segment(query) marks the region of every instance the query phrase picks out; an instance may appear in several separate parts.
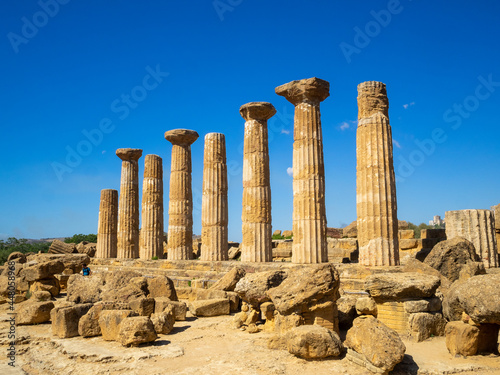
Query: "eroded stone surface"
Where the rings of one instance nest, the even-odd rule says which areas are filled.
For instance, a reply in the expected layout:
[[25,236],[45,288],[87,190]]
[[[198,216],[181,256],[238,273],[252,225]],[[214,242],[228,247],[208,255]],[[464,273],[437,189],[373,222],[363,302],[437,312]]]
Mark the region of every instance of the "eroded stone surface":
[[97,244],[97,248],[95,256],[98,258],[117,258],[117,243],[118,221],[118,191],[111,189],[103,189],[101,192],[98,225]]

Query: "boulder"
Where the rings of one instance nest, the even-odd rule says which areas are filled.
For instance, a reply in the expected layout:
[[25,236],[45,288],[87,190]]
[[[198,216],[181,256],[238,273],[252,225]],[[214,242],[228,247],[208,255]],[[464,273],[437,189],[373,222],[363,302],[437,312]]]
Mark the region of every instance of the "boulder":
[[463,307],[462,307],[458,298],[458,288],[466,281],[459,281],[454,282],[444,295],[442,306],[443,314],[448,321],[459,321],[461,318],[464,311]]
[[384,371],[391,371],[397,364],[403,360],[406,349],[397,332],[389,328],[377,319],[370,315],[366,315],[355,319],[353,323],[353,327],[348,331],[344,345],[359,354],[372,365]]
[[425,340],[433,336],[443,336],[445,331],[446,321],[443,317],[441,313],[437,313],[419,312],[410,315],[408,322],[409,328],[409,334],[416,342],[420,342]]
[[97,247],[97,243],[92,243],[85,241],[83,241],[76,245],[76,251],[81,254],[86,254],[90,257],[94,257],[96,252]]
[[39,302],[26,301],[17,305],[16,310],[17,313],[16,318],[16,325],[26,325],[43,323],[49,321],[51,317],[50,314],[51,310],[55,307],[53,301]]
[[337,304],[339,325],[341,329],[349,329],[352,325],[354,319],[356,318],[357,314],[355,306],[356,305],[357,297],[353,295],[346,294],[341,296],[336,302]]
[[282,281],[279,285],[268,290],[267,294],[272,301],[277,311],[284,315],[288,315],[294,312],[300,313],[309,310],[310,306],[327,300],[332,301],[336,301],[339,297],[338,289],[340,281],[338,273],[332,264],[328,263],[324,264],[311,265],[308,267],[291,269],[288,274],[288,277]]
[[90,337],[97,336],[101,335],[101,329],[99,325],[99,320],[100,314],[104,309],[104,304],[97,304],[92,307],[89,310],[86,314],[81,317],[78,323],[78,334],[83,337]]
[[479,328],[462,322],[461,321],[448,322],[445,328],[445,336],[446,346],[451,355],[473,356],[477,353],[479,340]]
[[235,267],[228,272],[220,279],[214,284],[209,289],[213,290],[234,291],[236,285],[239,281],[241,279],[246,275],[245,269],[241,267]]
[[[65,268],[63,262],[59,261],[52,260],[47,262],[35,264],[24,268],[20,271],[20,276],[24,278],[26,281],[31,282],[43,279],[52,278],[54,274],[60,274]],[[26,263],[27,266],[30,263]]]
[[123,346],[137,346],[144,343],[156,341],[157,337],[154,325],[149,317],[140,316],[136,317],[128,317],[122,320],[120,324],[117,339]]
[[293,237],[293,231],[289,230],[286,230],[282,232],[282,236],[286,238]]
[[188,306],[189,306],[189,311],[195,316],[202,316],[207,317],[223,315],[228,315],[230,312],[230,305],[229,300],[224,298],[220,299],[200,300],[190,302]]
[[57,239],[55,239],[52,243],[48,251],[48,253],[53,254],[68,254],[75,253],[77,252],[75,243],[66,243]]
[[233,260],[239,258],[241,255],[241,251],[240,246],[230,246],[228,250],[228,258],[229,260]]
[[343,229],[343,237],[353,238],[357,238],[357,222],[356,220],[344,228]]
[[287,272],[282,270],[274,271],[250,273],[238,281],[234,290],[240,297],[244,301],[252,305],[257,306],[264,302],[271,302],[270,297],[265,293],[270,289],[279,286],[287,276]]
[[489,323],[500,324],[500,287],[500,274],[488,274],[475,276],[458,285],[456,291],[460,304],[464,311],[477,323]]
[[52,296],[50,292],[46,291],[35,291],[32,295],[31,299],[32,299],[33,302],[43,302],[52,300]]
[[69,277],[67,285],[67,300],[76,303],[95,303],[101,300],[101,292],[104,287],[105,281],[103,274],[93,274],[90,276],[85,276],[78,274],[74,274]]
[[372,297],[382,299],[418,298],[432,297],[440,284],[440,280],[437,276],[426,275],[419,273],[382,273],[369,276],[365,281],[365,289]]
[[149,317],[154,313],[155,309],[155,299],[151,297],[144,297],[133,300],[132,299],[129,303],[131,310],[132,310],[140,316],[147,316]]
[[342,354],[343,350],[343,345],[337,333],[323,327],[316,325],[303,325],[298,327],[294,328],[287,332],[285,339],[287,348],[290,353],[301,358],[308,359],[318,359],[330,357],[336,357]]
[[187,306],[185,302],[179,301],[172,301],[165,297],[155,298],[155,313],[159,313],[163,312],[167,308],[171,306],[173,309],[175,320],[182,321],[186,320]]
[[164,311],[160,313],[156,313],[151,315],[151,320],[154,326],[155,332],[158,334],[167,334],[171,332],[174,326],[175,320],[175,316],[174,311],[172,306],[168,306]]
[[92,306],[91,302],[86,304],[79,304],[69,307],[56,307],[51,312],[52,330],[52,334],[61,338],[67,338],[77,336],[79,335],[79,324],[80,318],[86,314]]
[[159,297],[166,297],[173,301],[178,301],[178,297],[172,280],[165,276],[157,276],[153,278],[147,278],[148,297],[156,298]]
[[446,290],[452,285],[449,279],[443,275],[437,270],[419,260],[411,257],[403,267],[403,272],[408,273],[418,273],[430,275],[435,276],[440,278],[440,286],[437,290]]
[[361,297],[356,300],[355,307],[356,311],[358,315],[370,315],[377,316],[377,307],[376,303],[374,299],[370,297]]
[[426,299],[412,300],[408,300],[404,302],[404,306],[405,312],[409,313],[430,312],[436,312],[441,310],[442,304],[440,299],[436,297],[432,297],[434,298]]
[[282,235],[282,231],[280,230],[276,230],[273,232],[273,236],[280,236]]
[[275,328],[275,332],[282,335],[287,333],[290,329],[304,325],[306,323],[302,315],[296,314],[286,315],[282,315],[278,312],[276,312],[274,318]]
[[35,281],[30,285],[30,291],[33,292],[42,291],[46,291],[50,293],[53,297],[56,297],[60,292],[60,284],[58,279],[54,277],[50,277],[52,278],[48,278]]
[[104,341],[116,341],[118,337],[120,325],[122,321],[126,318],[130,317],[135,316],[134,312],[130,310],[105,310],[100,312],[99,319],[99,324]]
[[20,252],[11,252],[7,258],[7,262],[12,262],[12,261],[17,263],[22,264],[26,263],[27,259],[25,254]]
[[470,262],[480,262],[480,257],[476,254],[474,246],[471,242],[463,238],[455,237],[453,239],[442,241],[432,248],[431,252],[427,256],[423,262],[437,270],[451,281],[453,282],[459,279],[460,272],[463,266]]

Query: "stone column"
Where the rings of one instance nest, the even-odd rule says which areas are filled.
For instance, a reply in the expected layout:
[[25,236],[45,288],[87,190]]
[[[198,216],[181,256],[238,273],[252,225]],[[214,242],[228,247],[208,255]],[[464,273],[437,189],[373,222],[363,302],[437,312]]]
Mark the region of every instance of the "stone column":
[[97,239],[97,247],[95,257],[98,258],[117,258],[117,237],[118,215],[118,191],[111,189],[102,189],[101,193],[98,224]]
[[292,263],[319,263],[328,261],[326,237],[326,223],[325,190],[323,149],[320,113],[320,103],[329,96],[329,82],[316,78],[310,78],[297,81],[293,81],[278,87],[275,90],[277,94],[283,96],[295,106],[294,125],[293,166],[293,234]]
[[119,205],[118,228],[118,258],[139,258],[139,198],[138,175],[138,160],[142,155],[142,149],[137,149],[123,148],[116,151],[117,156],[122,160],[121,182],[120,189]]
[[497,205],[492,207],[491,206],[494,217],[495,225],[495,230],[497,246],[497,252],[500,253],[500,204]]
[[227,176],[225,137],[222,133],[208,133],[205,137],[203,181],[202,206],[202,227],[201,242],[202,242],[200,259],[206,261],[219,261],[228,260],[228,202],[227,191],[228,189]]
[[145,162],[142,197],[142,222],[140,234],[140,259],[151,259],[156,256],[161,259],[163,252],[163,241],[164,237],[163,230],[164,226],[163,215],[163,179],[162,158],[157,155],[145,155]]
[[272,262],[272,235],[271,212],[271,198],[267,120],[277,112],[272,104],[264,102],[252,102],[244,105],[240,108],[240,114],[246,120],[245,125],[243,167],[243,194],[241,260],[249,262]]
[[473,243],[476,252],[483,262],[486,268],[499,267],[497,248],[497,242],[495,237],[494,220],[491,210],[471,209],[468,210],[448,211],[445,214],[446,231],[447,239],[451,239],[455,237],[462,237]]
[[193,250],[192,247],[192,227],[193,223],[192,214],[193,205],[192,200],[191,171],[191,144],[199,137],[198,133],[192,130],[182,129],[177,129],[165,132],[165,139],[172,143],[172,153],[170,183],[169,204],[168,250],[168,260],[181,260],[192,259]]
[[357,167],[357,226],[359,250],[359,263],[366,266],[390,266],[399,264],[399,253],[397,207],[395,176],[393,164],[393,155],[392,134],[388,114],[388,101],[385,83],[369,81],[358,84],[358,124],[356,141]]

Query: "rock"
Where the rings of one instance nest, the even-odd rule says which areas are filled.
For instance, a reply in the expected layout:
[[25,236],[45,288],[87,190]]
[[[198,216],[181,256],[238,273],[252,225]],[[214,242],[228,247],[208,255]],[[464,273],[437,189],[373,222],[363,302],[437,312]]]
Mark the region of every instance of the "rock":
[[401,250],[405,250],[414,249],[418,247],[418,240],[416,239],[400,239],[399,242],[399,246]]
[[213,290],[234,291],[236,285],[239,281],[241,279],[246,275],[245,269],[241,267],[235,267],[228,272],[220,279],[214,284],[209,289]]
[[357,222],[356,220],[344,228],[343,229],[343,237],[353,238],[357,238]]
[[27,281],[31,282],[43,279],[52,278],[54,274],[60,274],[65,268],[63,263],[59,261],[49,261],[44,263],[40,263],[26,267],[21,270],[20,275],[22,277]]
[[452,239],[439,242],[426,257],[424,263],[432,267],[448,278],[452,282],[456,281],[459,277],[461,269],[469,262],[480,262],[480,257],[476,254],[474,246],[471,242],[463,238],[456,237]]
[[286,279],[278,285],[267,291],[267,294],[272,301],[276,309],[283,315],[288,315],[294,312],[308,311],[312,304],[320,303],[324,300],[336,301],[339,297],[338,291],[340,279],[337,271],[332,264],[326,264],[310,265],[309,267],[301,268],[295,268],[290,270]]
[[46,291],[35,291],[32,295],[31,299],[32,299],[33,302],[41,302],[50,301],[52,298],[52,296],[50,292]]
[[348,331],[344,345],[349,348],[362,355],[372,365],[385,371],[390,371],[403,359],[406,348],[397,333],[372,316],[367,315],[358,318],[354,320],[352,328]]
[[259,308],[260,308],[261,315],[261,319],[264,320],[272,320],[274,319],[274,315],[275,307],[273,303],[269,302],[264,302],[266,303],[261,304]]
[[316,325],[304,325],[292,329],[286,333],[286,345],[289,352],[301,358],[308,359],[319,359],[333,356],[336,357],[340,355],[343,351],[343,345],[337,333],[323,327]]
[[413,273],[419,273],[423,274],[432,275],[440,278],[440,285],[439,290],[446,290],[452,285],[449,279],[443,275],[437,270],[417,259],[411,257],[403,267],[403,272],[408,273],[412,272]]
[[198,288],[193,288],[195,293],[195,296],[194,300],[200,300],[215,299],[226,298],[226,292],[222,290],[217,290]]
[[241,255],[241,251],[240,247],[233,246],[228,248],[228,258],[229,260],[233,260],[239,258]]
[[356,311],[358,315],[371,315],[376,316],[377,314],[377,307],[376,303],[373,298],[369,297],[361,297],[356,300],[355,307]]
[[272,349],[287,350],[286,339],[286,334],[285,336],[279,335],[275,335],[271,337],[269,337],[267,345],[268,349]]
[[462,307],[458,298],[458,290],[459,286],[463,284],[465,281],[459,281],[454,282],[444,295],[442,306],[443,314],[448,321],[459,321],[461,318],[464,311],[463,307]]
[[274,317],[275,323],[275,331],[280,334],[284,334],[290,330],[296,327],[301,326],[305,324],[304,318],[300,315],[296,314],[286,315],[282,315],[277,312]]
[[258,311],[252,308],[252,309],[247,312],[246,315],[247,317],[244,323],[247,325],[254,324],[260,320],[260,315]]
[[367,277],[365,281],[365,290],[369,292],[371,296],[375,298],[386,299],[415,298],[421,298],[432,297],[440,284],[440,280],[437,276],[425,275],[418,273],[384,273],[382,274],[375,274]]
[[77,336],[79,335],[79,321],[81,317],[85,315],[89,311],[93,304],[89,303],[87,304],[80,304],[69,307],[64,307],[60,308],[58,307],[54,308],[51,312],[52,330],[52,334],[61,338],[67,338]]
[[132,299],[129,303],[131,310],[132,310],[140,316],[145,316],[149,317],[154,313],[155,309],[155,299],[150,297],[144,297],[133,300]]
[[276,230],[273,232],[273,236],[280,236],[282,235],[282,231],[280,230]]
[[435,312],[441,310],[441,301],[438,297],[434,297],[429,299],[411,300],[405,301],[404,304],[405,311],[408,313],[429,312]]
[[477,327],[458,321],[448,322],[445,329],[446,346],[451,355],[473,356],[477,353],[479,337],[479,330]]
[[97,243],[90,243],[86,241],[83,241],[76,245],[76,251],[81,254],[86,254],[90,257],[94,257],[96,252],[97,247]]
[[276,271],[259,272],[251,274],[246,274],[246,276],[239,280],[234,290],[240,297],[244,301],[254,306],[258,306],[262,303],[271,301],[270,297],[265,293],[270,289],[279,286],[287,276],[287,271],[280,270]]
[[356,318],[357,314],[355,306],[356,305],[357,297],[352,295],[342,295],[337,301],[338,317],[339,321],[339,325],[341,329],[349,329],[352,325],[354,319]]
[[460,304],[464,311],[477,323],[489,323],[500,324],[500,287],[500,274],[488,274],[475,276],[458,285],[456,291]]
[[398,232],[400,241],[401,240],[406,239],[413,239],[415,238],[415,234],[414,230],[399,230]]
[[155,332],[158,334],[167,334],[171,332],[174,326],[175,320],[175,316],[173,306],[167,306],[164,311],[160,313],[156,313],[151,315],[151,320],[154,326]]
[[26,263],[27,259],[26,260],[26,255],[20,252],[11,252],[7,258],[7,262],[15,261],[16,262],[22,264]]
[[282,236],[286,238],[293,237],[293,231],[289,230],[286,230],[282,232]]
[[153,278],[147,278],[148,297],[156,298],[159,297],[164,297],[168,298],[172,301],[178,301],[178,297],[172,280],[165,276],[157,276]]
[[60,292],[60,284],[58,279],[54,277],[51,278],[43,279],[35,281],[31,284],[30,289],[31,292],[43,291],[47,291],[48,292],[54,297],[56,297]]
[[155,298],[155,313],[160,313],[164,311],[167,307],[171,306],[173,309],[175,317],[175,320],[182,321],[186,320],[187,306],[185,302],[179,301],[171,301],[165,297]]
[[116,341],[118,337],[120,324],[126,318],[134,316],[136,314],[130,310],[105,310],[100,312],[99,319],[99,324],[104,341]]
[[16,310],[16,325],[26,325],[43,323],[51,320],[50,313],[54,307],[54,303],[52,301],[42,302],[37,302],[27,301],[21,303],[17,305]]
[[141,275],[134,271],[114,271],[106,274],[104,280],[106,285],[102,288],[101,295],[101,299],[104,301],[114,301],[127,302],[144,297],[146,297],[147,292],[145,291],[147,283]]
[[55,239],[52,243],[48,251],[48,253],[55,254],[66,254],[75,253],[77,252],[75,243],[66,243],[62,241]]
[[83,337],[90,337],[97,336],[101,335],[101,329],[99,325],[99,320],[100,314],[104,309],[104,304],[97,304],[92,307],[89,310],[86,314],[81,317],[78,323],[78,334]]
[[224,315],[228,315],[230,312],[230,305],[229,300],[224,298],[220,299],[200,300],[189,302],[189,311],[195,316],[202,316],[206,317]]
[[67,300],[76,303],[95,303],[101,300],[101,292],[104,287],[105,281],[103,274],[93,274],[90,276],[86,276],[75,274],[69,277],[67,285]]
[[144,343],[156,341],[157,337],[153,323],[149,317],[140,316],[136,317],[127,317],[119,324],[119,331],[117,339],[123,346],[137,346]]
[[416,342],[420,342],[425,340],[433,336],[443,336],[445,331],[446,321],[443,317],[441,313],[433,313],[422,312],[418,313],[411,314],[408,322],[410,335]]
[[236,292],[225,292],[226,294],[226,298],[229,300],[230,304],[230,308],[231,312],[236,312],[240,311],[240,304],[241,300],[239,296]]
[[252,323],[251,324],[250,323],[246,329],[246,332],[251,333],[249,334],[261,332],[258,326],[256,324]]

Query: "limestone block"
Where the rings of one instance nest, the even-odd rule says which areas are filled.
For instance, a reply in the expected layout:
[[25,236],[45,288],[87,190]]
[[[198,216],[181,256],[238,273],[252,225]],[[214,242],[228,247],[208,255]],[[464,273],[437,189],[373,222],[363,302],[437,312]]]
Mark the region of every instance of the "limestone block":
[[455,355],[459,354],[465,356],[472,356],[477,353],[479,338],[479,330],[477,327],[458,321],[448,322],[445,328],[446,346],[451,355]]
[[152,278],[147,278],[148,297],[151,297],[155,298],[160,297],[165,297],[173,301],[177,301],[178,299],[173,281],[169,278],[165,276],[156,276]]
[[21,269],[19,275],[27,281],[32,282],[38,280],[53,278],[54,274],[60,274],[65,268],[64,263],[60,261],[55,260],[51,260],[46,262],[30,265],[27,263],[25,264],[30,266],[28,266]]
[[100,313],[99,320],[99,324],[104,341],[116,341],[118,337],[121,322],[128,317],[136,316],[134,312],[130,310],[105,310]]
[[410,315],[409,322],[409,334],[416,342],[420,342],[425,340],[433,336],[440,336],[444,335],[445,327],[447,322],[440,313],[433,313],[421,312],[419,313],[415,313]]
[[17,312],[16,319],[16,325],[24,325],[37,324],[46,322],[50,320],[50,312],[54,307],[54,303],[50,301],[44,302],[33,302],[29,300],[18,304],[15,311]]
[[131,310],[135,312],[137,315],[141,316],[145,316],[149,317],[154,313],[155,309],[155,299],[151,297],[143,297],[130,301],[129,303]]
[[171,332],[174,326],[175,320],[175,316],[173,306],[168,306],[164,311],[160,313],[156,313],[151,315],[151,320],[154,326],[155,332],[158,334],[167,334]]
[[407,239],[413,239],[415,238],[415,234],[414,230],[400,230],[398,231],[400,240]]
[[377,307],[376,303],[374,299],[370,297],[361,297],[356,300],[355,307],[356,311],[358,315],[372,315],[376,317],[377,315]]
[[136,317],[127,317],[119,324],[119,332],[116,341],[118,341],[124,346],[137,346],[141,344],[155,341],[157,337],[153,323],[149,317],[141,316]]
[[79,319],[86,314],[92,306],[91,302],[86,304],[79,304],[69,307],[65,307],[61,308],[57,307],[51,311],[52,334],[61,338],[67,338],[77,336],[79,335]]
[[301,358],[308,359],[316,359],[325,358],[333,356],[340,356],[343,352],[343,345],[337,333],[326,328],[315,325],[304,325],[292,329],[286,333],[286,345],[289,352]]
[[156,297],[155,300],[155,313],[160,313],[170,306],[172,307],[175,315],[175,320],[182,321],[186,320],[187,306],[185,302],[177,301],[172,301],[167,298],[163,297]]
[[234,267],[213,285],[209,288],[212,290],[235,291],[234,290],[238,281],[246,275],[245,269],[241,267]]
[[60,292],[60,285],[59,281],[56,277],[52,277],[50,278],[42,279],[34,281],[30,286],[30,291],[32,292],[43,291],[47,291],[54,297],[56,297]]
[[212,316],[227,315],[230,313],[230,305],[229,300],[222,298],[221,299],[199,300],[190,302],[188,306],[189,306],[189,311],[195,316],[203,316],[208,317]]
[[406,250],[413,249],[418,247],[418,240],[416,239],[402,239],[399,241],[400,249],[402,250]]
[[383,274],[375,274],[368,277],[365,281],[365,290],[369,292],[371,296],[375,298],[386,299],[413,298],[421,298],[432,297],[440,284],[440,279],[435,276],[421,274],[412,272],[396,274],[387,273]]

